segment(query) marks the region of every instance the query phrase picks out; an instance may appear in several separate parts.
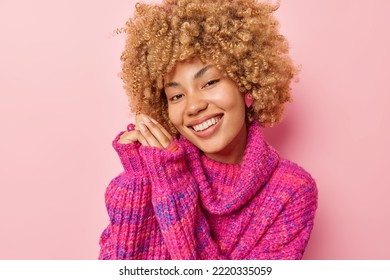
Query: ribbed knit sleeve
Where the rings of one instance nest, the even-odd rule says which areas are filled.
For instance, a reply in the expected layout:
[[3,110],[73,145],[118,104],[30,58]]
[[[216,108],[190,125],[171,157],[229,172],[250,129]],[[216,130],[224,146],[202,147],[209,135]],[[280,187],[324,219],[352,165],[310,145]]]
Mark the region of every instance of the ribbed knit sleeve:
[[[152,200],[157,219],[165,242],[172,259],[209,259],[224,258],[218,257],[218,247],[211,238],[208,224],[200,208],[198,197],[198,186],[194,177],[201,174],[191,174],[188,168],[183,147],[178,144],[179,148],[174,152],[156,148],[141,147],[140,152],[145,161],[152,183]],[[201,247],[206,247],[214,253],[212,257],[202,256],[201,252],[203,251]],[[199,243],[199,237],[203,239]]]
[[100,239],[101,251],[100,249],[99,259],[170,259],[155,217],[151,200],[151,184],[138,152],[139,144],[120,144],[117,142],[122,132],[113,140],[113,145],[119,156],[124,167],[124,172],[112,180],[107,188],[105,195],[106,206],[110,220],[110,224],[103,232]]
[[113,147],[117,153],[123,166],[125,171],[129,173],[141,175],[143,174],[145,170],[144,170],[142,162],[140,158],[138,150],[141,145],[139,142],[136,142],[128,144],[122,144],[117,141],[121,138],[119,137],[126,131],[123,131],[117,135],[113,141],[112,144]]

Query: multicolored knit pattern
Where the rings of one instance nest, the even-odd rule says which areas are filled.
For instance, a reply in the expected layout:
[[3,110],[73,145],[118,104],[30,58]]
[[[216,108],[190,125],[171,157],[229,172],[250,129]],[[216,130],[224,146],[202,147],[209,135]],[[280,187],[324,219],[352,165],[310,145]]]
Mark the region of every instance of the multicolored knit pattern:
[[305,170],[290,161],[280,158],[277,152],[263,140],[260,124],[253,122],[249,128],[247,147],[241,164],[226,164],[214,161],[206,157],[193,145],[183,137],[175,141],[179,148],[173,152],[162,149],[140,146],[140,143],[122,144],[117,143],[122,131],[113,141],[113,145],[119,156],[124,167],[124,171],[110,182],[105,195],[110,224],[101,235],[100,242],[101,249],[99,259],[297,259],[301,259],[310,236],[317,206],[317,190],[315,182]]

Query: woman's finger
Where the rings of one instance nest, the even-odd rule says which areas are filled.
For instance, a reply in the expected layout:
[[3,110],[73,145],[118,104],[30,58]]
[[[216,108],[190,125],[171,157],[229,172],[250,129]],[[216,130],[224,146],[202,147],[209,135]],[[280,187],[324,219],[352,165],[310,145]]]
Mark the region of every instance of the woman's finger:
[[152,118],[150,118],[151,121],[160,128],[160,129],[164,134],[170,141],[171,143],[173,140],[173,138],[171,134],[160,124],[155,120]]
[[152,121],[148,116],[144,116],[142,117],[143,121],[143,125],[147,127],[147,131],[143,126],[141,129],[141,125],[140,123],[140,128],[142,133],[145,137],[150,145],[153,146],[165,148],[169,146],[172,141],[172,136],[167,133],[164,128],[155,121]]
[[141,143],[144,146],[149,146],[149,145],[145,138],[139,130],[132,130],[134,131],[130,131],[123,133],[118,141],[118,143],[123,144],[129,144],[137,141]]
[[144,124],[146,123],[139,123],[138,126],[142,135],[143,135],[149,146],[154,147],[163,148],[162,144],[160,143],[149,128]]

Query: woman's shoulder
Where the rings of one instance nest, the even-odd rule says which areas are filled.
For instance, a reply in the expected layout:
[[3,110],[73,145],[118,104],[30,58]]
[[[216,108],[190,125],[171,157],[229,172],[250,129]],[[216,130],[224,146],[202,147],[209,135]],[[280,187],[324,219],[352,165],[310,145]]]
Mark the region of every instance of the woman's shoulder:
[[291,195],[294,193],[301,193],[301,194],[317,196],[317,188],[316,183],[314,179],[309,172],[302,167],[296,163],[286,159],[280,157],[279,163],[276,168],[273,174],[269,183],[273,186],[279,189],[287,192]]

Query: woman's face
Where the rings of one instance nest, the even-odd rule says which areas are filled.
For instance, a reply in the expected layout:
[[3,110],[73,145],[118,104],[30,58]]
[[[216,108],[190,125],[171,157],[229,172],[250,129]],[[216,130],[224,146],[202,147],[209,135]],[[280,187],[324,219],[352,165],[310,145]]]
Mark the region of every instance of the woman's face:
[[168,103],[168,111],[170,120],[179,132],[183,136],[204,152],[205,155],[214,160],[226,163],[240,163],[246,147],[247,131],[245,120],[245,108],[244,97],[239,91],[237,85],[222,72],[211,64],[204,64],[199,60],[193,60],[191,61],[178,63],[174,71],[167,75],[164,80],[164,87]]

